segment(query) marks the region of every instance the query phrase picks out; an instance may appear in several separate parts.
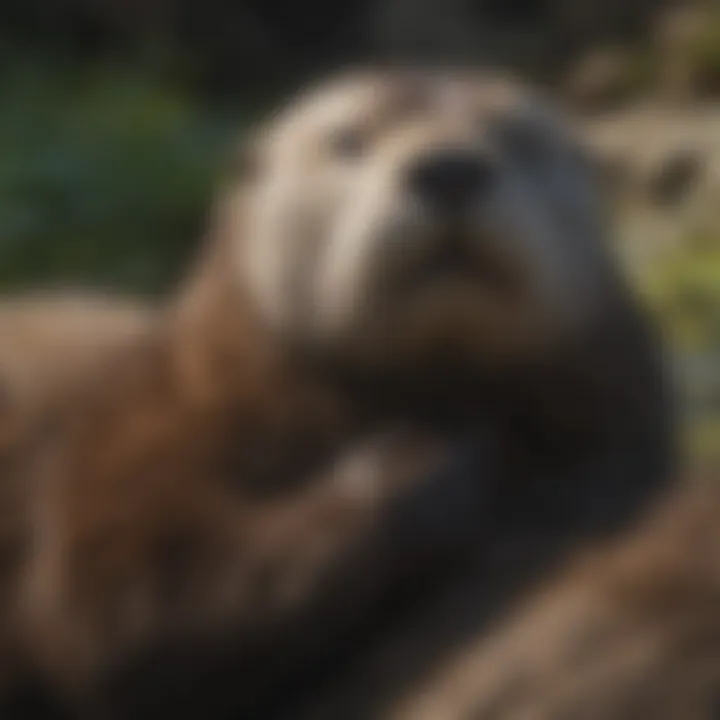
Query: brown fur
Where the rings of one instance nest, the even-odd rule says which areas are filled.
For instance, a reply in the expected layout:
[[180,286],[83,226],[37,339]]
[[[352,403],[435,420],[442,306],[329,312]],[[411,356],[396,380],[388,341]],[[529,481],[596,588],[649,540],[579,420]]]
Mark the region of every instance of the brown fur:
[[718,716],[720,685],[720,492],[715,475],[684,486],[636,529],[607,549],[581,557],[565,572],[510,613],[490,636],[469,644],[416,687],[411,696],[386,715],[397,720],[465,720],[517,720],[531,717],[540,720],[629,720],[636,717],[663,720],[710,720]]
[[34,420],[43,417],[69,385],[82,378],[107,355],[136,335],[145,331],[152,320],[152,308],[139,302],[91,293],[31,293],[0,303],[0,448],[0,457],[6,457],[21,441],[23,433],[29,432]]
[[[224,313],[231,301],[221,296],[227,289],[192,288],[187,303],[170,309],[157,331],[130,342],[92,382],[73,399],[47,449],[47,477],[42,477],[29,522],[36,525],[37,546],[28,558],[29,569],[22,613],[43,629],[33,635],[56,672],[82,676],[103,659],[111,660],[132,638],[133,591],[147,607],[149,632],[159,632],[161,624],[183,625],[164,604],[178,592],[178,615],[195,612],[212,616],[216,596],[207,583],[221,581],[243,552],[248,515],[256,492],[265,493],[264,480],[280,482],[290,472],[297,477],[346,433],[346,421],[310,382],[294,376],[294,370],[281,367],[260,332],[240,330],[240,313]],[[149,576],[149,587],[138,587],[136,577]],[[115,532],[129,540],[125,543],[109,542]],[[172,564],[181,563],[174,578]]]
[[[2,475],[1,563],[2,584],[6,588],[15,583],[24,522],[18,510],[28,501],[26,489],[12,479],[16,470],[16,464],[30,446],[34,447],[35,439],[68,389],[83,378],[120,347],[149,329],[152,316],[151,308],[145,304],[95,293],[39,293],[35,292],[5,300],[0,305],[0,467]],[[8,655],[8,628],[11,623],[5,622],[0,633],[0,673],[4,684],[17,668]],[[4,617],[12,612],[11,594],[5,591],[2,603]]]
[[441,448],[431,438],[365,435],[364,424],[311,370],[289,364],[248,310],[239,291],[227,279],[223,242],[213,246],[184,290],[144,331],[130,335],[81,379],[64,384],[64,393],[44,407],[53,422],[30,437],[34,445],[2,477],[9,499],[2,551],[11,559],[4,580],[6,605],[2,652],[13,671],[22,667],[45,678],[62,695],[90,706],[105,674],[140,652],[165,644],[233,634],[238,642],[270,632],[301,605],[319,577],[370,530],[378,508],[405,485],[431,469]]
[[[381,716],[399,700],[423,685],[429,673],[455,655],[473,637],[481,645],[509,615],[516,603],[536,590],[581,547],[600,548],[650,506],[668,481],[667,410],[658,384],[653,391],[644,383],[654,375],[653,363],[636,342],[647,343],[646,328],[628,305],[594,333],[579,353],[557,358],[557,363],[519,375],[512,390],[504,389],[490,421],[499,436],[489,481],[481,483],[489,497],[464,516],[461,502],[454,505],[448,518],[462,538],[440,573],[427,573],[410,599],[393,611],[374,631],[344,649],[332,671],[306,681],[305,690],[270,717],[315,720],[359,720]],[[488,458],[482,454],[470,471],[481,477]],[[435,490],[435,502],[446,512],[441,487]],[[449,483],[458,471],[445,470],[444,479]]]

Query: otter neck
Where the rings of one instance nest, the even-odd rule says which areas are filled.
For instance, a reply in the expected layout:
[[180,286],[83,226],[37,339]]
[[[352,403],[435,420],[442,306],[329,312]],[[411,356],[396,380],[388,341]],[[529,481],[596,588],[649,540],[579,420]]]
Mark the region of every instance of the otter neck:
[[315,468],[328,461],[350,441],[359,423],[338,394],[310,367],[299,366],[253,314],[243,290],[232,276],[231,266],[219,252],[204,261],[178,298],[169,308],[163,343],[170,363],[173,403],[181,407],[180,416],[189,427],[206,428],[195,432],[208,433],[209,452],[232,469],[239,485],[259,493],[281,491],[309,477]]

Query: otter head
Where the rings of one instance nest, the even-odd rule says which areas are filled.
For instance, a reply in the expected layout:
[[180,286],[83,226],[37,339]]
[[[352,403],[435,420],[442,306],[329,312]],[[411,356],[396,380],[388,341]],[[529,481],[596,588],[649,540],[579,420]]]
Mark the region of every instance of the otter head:
[[528,90],[501,79],[460,72],[385,71],[342,78],[301,96],[267,125],[253,143],[253,174],[237,197],[236,258],[260,316],[283,337],[325,359],[356,371],[399,371],[446,361],[477,368],[524,358],[566,338],[587,322],[602,294],[607,268],[601,217],[591,176],[570,131],[545,103]]

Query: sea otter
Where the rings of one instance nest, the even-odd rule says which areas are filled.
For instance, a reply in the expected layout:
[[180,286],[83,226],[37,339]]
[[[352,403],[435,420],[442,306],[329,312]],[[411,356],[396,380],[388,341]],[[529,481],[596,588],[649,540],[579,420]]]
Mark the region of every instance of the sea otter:
[[[588,165],[568,124],[536,93],[507,80],[470,71],[400,71],[356,72],[307,91],[261,128],[238,158],[237,177],[220,193],[206,243],[189,279],[160,311],[152,330],[127,343],[96,371],[72,386],[59,414],[5,482],[17,505],[8,522],[4,654],[8,668],[24,668],[92,717],[154,717],[161,709],[178,717],[272,716],[299,711],[382,638],[422,609],[470,556],[515,550],[503,565],[487,562],[488,603],[513,591],[582,537],[609,533],[620,527],[664,485],[672,461],[671,414],[657,342],[606,245],[607,228]],[[356,479],[357,454],[373,459]]]

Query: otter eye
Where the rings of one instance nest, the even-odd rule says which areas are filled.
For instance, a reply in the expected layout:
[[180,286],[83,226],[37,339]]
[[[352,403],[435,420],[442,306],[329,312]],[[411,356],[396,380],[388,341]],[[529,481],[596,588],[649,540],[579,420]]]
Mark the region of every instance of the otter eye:
[[358,128],[345,128],[331,133],[330,140],[330,148],[334,155],[343,159],[353,160],[362,156],[366,150],[368,138],[364,132]]

